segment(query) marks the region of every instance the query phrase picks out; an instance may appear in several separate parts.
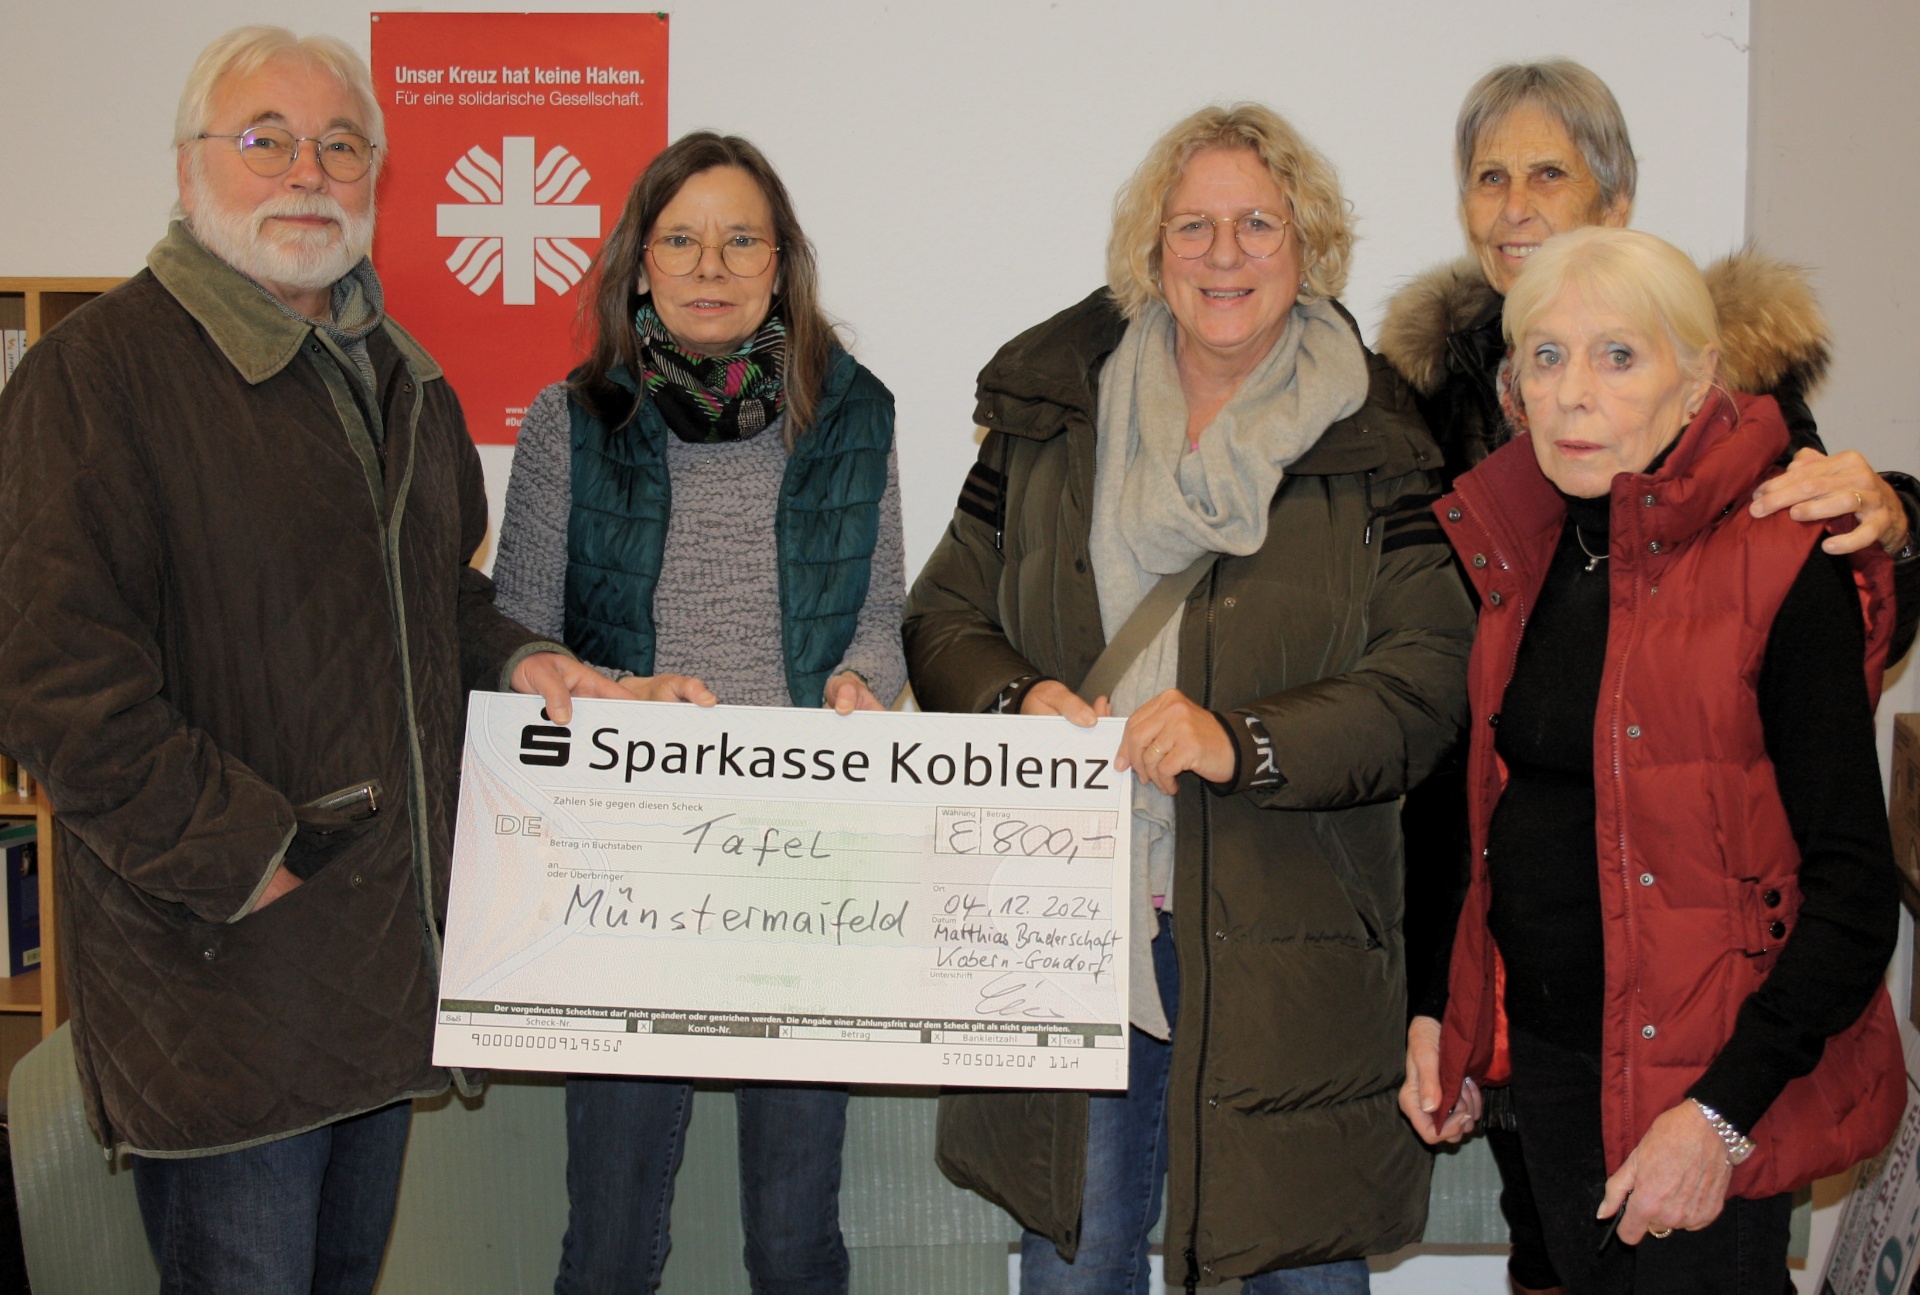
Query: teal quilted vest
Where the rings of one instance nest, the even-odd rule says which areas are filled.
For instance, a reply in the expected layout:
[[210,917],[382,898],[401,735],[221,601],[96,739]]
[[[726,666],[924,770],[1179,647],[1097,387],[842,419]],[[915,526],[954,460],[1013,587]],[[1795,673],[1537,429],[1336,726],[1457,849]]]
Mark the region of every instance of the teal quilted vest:
[[[850,356],[836,349],[812,426],[795,444],[784,474],[775,522],[786,680],[794,706],[820,706],[826,680],[852,640],[867,592],[893,433],[893,398],[882,383]],[[649,675],[655,672],[654,598],[672,506],[665,440],[671,433],[649,399],[626,426],[611,430],[574,400],[571,404],[571,501],[565,598],[565,641],[586,660]],[[635,390],[631,376],[621,369],[612,377],[627,390]]]

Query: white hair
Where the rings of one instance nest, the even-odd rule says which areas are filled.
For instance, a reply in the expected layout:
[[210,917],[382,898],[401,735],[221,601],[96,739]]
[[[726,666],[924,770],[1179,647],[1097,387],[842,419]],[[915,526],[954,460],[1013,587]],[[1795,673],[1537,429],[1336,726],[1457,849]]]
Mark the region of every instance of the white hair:
[[174,143],[176,148],[194,140],[209,128],[214,95],[224,80],[249,76],[277,57],[289,57],[331,74],[353,99],[363,132],[377,146],[373,163],[377,171],[386,151],[384,120],[365,61],[342,40],[322,33],[299,38],[285,28],[265,24],[239,27],[216,39],[201,52],[182,92],[176,116]]

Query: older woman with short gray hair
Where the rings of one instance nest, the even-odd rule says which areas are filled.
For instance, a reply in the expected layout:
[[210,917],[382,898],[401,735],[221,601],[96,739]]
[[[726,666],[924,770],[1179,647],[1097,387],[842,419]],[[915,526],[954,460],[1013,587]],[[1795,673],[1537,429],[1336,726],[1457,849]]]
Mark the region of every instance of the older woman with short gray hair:
[[[1587,225],[1624,227],[1631,217],[1639,172],[1623,113],[1604,81],[1576,61],[1557,59],[1497,66],[1473,85],[1461,107],[1455,129],[1455,164],[1470,256],[1421,275],[1393,298],[1380,333],[1380,350],[1416,391],[1423,413],[1445,452],[1448,480],[1504,444],[1509,434],[1493,393],[1493,374],[1505,352],[1498,330],[1500,306],[1518,271],[1549,236]],[[1920,507],[1920,484],[1901,473],[1882,479],[1856,451],[1826,457],[1806,398],[1826,374],[1829,334],[1802,271],[1747,250],[1719,261],[1704,272],[1730,342],[1721,371],[1736,390],[1775,396],[1788,423],[1794,457],[1788,471],[1768,484],[1754,506],[1756,517],[1791,508],[1796,520],[1830,520],[1852,514],[1859,525],[1830,542],[1829,552],[1847,553],[1877,540],[1903,563],[1900,646],[1910,642],[1920,607],[1920,564],[1908,539]]]

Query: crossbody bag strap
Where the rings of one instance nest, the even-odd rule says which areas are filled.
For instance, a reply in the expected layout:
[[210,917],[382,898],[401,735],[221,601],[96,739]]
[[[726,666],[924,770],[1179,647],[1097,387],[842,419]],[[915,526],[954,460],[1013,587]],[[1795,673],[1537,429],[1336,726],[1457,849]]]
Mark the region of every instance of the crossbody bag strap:
[[1182,571],[1161,576],[1105,647],[1076,691],[1090,703],[1102,696],[1110,697],[1126,671],[1153,640],[1217,561],[1219,553],[1207,552]]

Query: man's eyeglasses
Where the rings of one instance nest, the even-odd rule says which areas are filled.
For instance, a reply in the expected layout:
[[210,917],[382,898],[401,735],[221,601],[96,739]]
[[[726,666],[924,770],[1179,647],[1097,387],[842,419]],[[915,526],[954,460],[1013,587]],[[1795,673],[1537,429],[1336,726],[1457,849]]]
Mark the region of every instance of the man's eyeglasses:
[[651,253],[656,268],[663,274],[679,277],[694,273],[708,247],[718,248],[726,270],[739,277],[752,278],[765,272],[778,248],[767,239],[741,234],[731,236],[719,244],[702,244],[694,235],[675,233],[657,237],[642,249]]
[[270,178],[286,174],[298,159],[301,145],[310,142],[316,145],[316,156],[323,171],[333,180],[348,183],[362,179],[371,168],[377,146],[360,134],[347,131],[331,132],[321,137],[297,137],[279,127],[259,126],[234,134],[202,133],[197,139],[233,139],[244,164],[255,174]]

